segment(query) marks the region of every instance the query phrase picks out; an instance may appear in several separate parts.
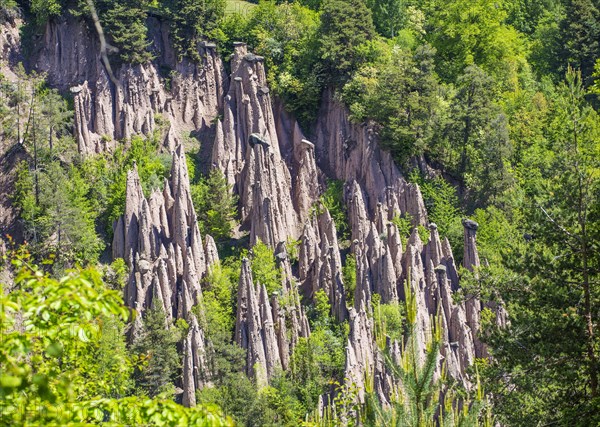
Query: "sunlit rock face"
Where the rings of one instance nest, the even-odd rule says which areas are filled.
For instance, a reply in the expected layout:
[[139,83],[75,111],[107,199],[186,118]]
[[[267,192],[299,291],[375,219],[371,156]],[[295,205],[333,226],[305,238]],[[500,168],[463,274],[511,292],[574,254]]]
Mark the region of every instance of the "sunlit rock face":
[[213,239],[208,235],[204,243],[201,238],[190,192],[189,179],[183,147],[179,146],[174,153],[170,179],[165,182],[163,192],[155,188],[147,199],[144,195],[136,167],[129,172],[127,178],[125,214],[114,223],[113,258],[123,258],[129,267],[130,275],[124,291],[124,298],[127,305],[135,309],[137,313],[131,332],[131,339],[135,340],[142,331],[144,312],[152,307],[160,307],[166,315],[166,327],[172,327],[177,319],[184,319],[190,327],[183,343],[183,403],[189,406],[195,406],[195,391],[210,383],[209,356],[204,332],[193,308],[202,303],[201,279],[207,272],[211,265],[219,261]]
[[[166,151],[172,151],[190,131],[202,132],[210,128],[221,110],[226,79],[222,63],[213,43],[203,43],[199,48],[201,61],[197,63],[186,60],[178,61],[172,48],[166,41],[169,37],[169,26],[154,19],[149,26],[152,30],[150,36],[151,46],[157,57],[156,61],[137,65],[123,65],[113,71],[118,84],[113,82],[99,56],[99,43],[95,34],[84,21],[77,18],[69,17],[50,22],[47,26],[39,48],[33,55],[33,68],[47,74],[50,83],[62,90],[70,90],[74,96],[75,114],[75,135],[80,152],[85,155],[113,150],[117,145],[116,141],[128,139],[135,135],[152,135],[156,130],[160,131]],[[170,69],[169,75],[161,75],[161,70]]]
[[[113,258],[124,258],[131,272],[125,290],[125,302],[140,313],[131,329],[133,338],[141,331],[144,311],[157,304],[165,310],[168,328],[178,319],[185,319],[190,327],[183,341],[183,404],[195,405],[195,391],[210,384],[210,346],[202,329],[202,279],[219,259],[216,242],[209,236],[201,237],[191,196],[182,140],[191,132],[211,138],[202,141],[209,167],[221,170],[239,199],[241,230],[248,233],[251,246],[260,240],[272,248],[283,274],[280,292],[271,295],[252,276],[250,261],[243,262],[238,289],[234,341],[247,352],[246,373],[264,386],[278,369],[288,369],[293,347],[311,333],[302,302],[310,302],[319,290],[328,296],[333,318],[350,324],[346,355],[346,382],[363,387],[365,374],[374,375],[374,388],[383,402],[389,401],[394,388],[378,349],[372,311],[374,294],[383,303],[404,302],[406,288],[415,296],[418,345],[422,357],[434,324],[441,326],[442,344],[438,373],[443,363],[449,376],[469,387],[468,366],[487,353],[477,337],[481,304],[475,297],[458,304],[451,297],[461,286],[450,243],[440,237],[436,225],[429,222],[419,187],[407,181],[389,153],[379,147],[377,136],[369,126],[351,123],[346,109],[330,93],[325,91],[315,127],[307,134],[268,89],[263,58],[249,52],[245,44],[236,42],[231,60],[231,73],[228,77],[214,45],[205,42],[199,46],[200,62],[178,61],[168,42],[168,26],[156,20],[149,35],[157,58],[148,64],[120,67],[114,71],[119,84],[112,81],[99,58],[96,38],[83,21],[71,18],[48,24],[33,67],[47,73],[50,85],[73,92],[75,110],[75,135],[81,154],[86,155],[117,149],[118,141],[159,131],[165,151],[173,153],[172,171],[162,190],[153,189],[146,198],[135,167],[128,173],[125,212],[114,225]],[[342,242],[331,214],[319,201],[327,178],[343,181],[343,198],[348,212],[349,240]],[[479,264],[476,245],[476,223],[465,221],[464,267],[475,272]],[[429,229],[429,239],[423,242],[415,228],[407,240],[392,221],[396,215],[410,217],[413,225]],[[356,260],[356,283],[344,283],[342,267],[349,256]],[[298,260],[291,260],[284,243],[297,240]],[[498,305],[493,305],[499,324],[506,323],[505,311]],[[388,342],[397,359],[403,351],[399,342]],[[8,38],[1,40],[4,57],[12,48]],[[164,65],[174,71],[168,78],[159,72]]]

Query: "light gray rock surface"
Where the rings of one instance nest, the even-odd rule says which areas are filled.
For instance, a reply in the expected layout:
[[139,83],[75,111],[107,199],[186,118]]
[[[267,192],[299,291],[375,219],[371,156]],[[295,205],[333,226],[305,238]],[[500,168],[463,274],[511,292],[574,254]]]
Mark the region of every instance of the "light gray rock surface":
[[[148,199],[144,196],[136,166],[128,172],[124,215],[115,222],[113,242],[113,258],[125,258],[130,271],[130,275],[124,291],[126,304],[135,309],[138,314],[131,332],[134,341],[143,327],[143,313],[152,306],[160,306],[166,315],[167,327],[171,327],[176,319],[185,319],[190,327],[183,343],[183,403],[189,406],[195,405],[195,391],[210,383],[208,344],[193,307],[202,303],[201,279],[207,273],[207,258],[199,230],[189,188],[189,178],[183,149],[181,145],[174,151],[170,178],[165,184],[164,192],[154,189]],[[208,266],[219,261],[214,240],[207,235]]]
[[[156,20],[148,33],[158,59],[143,65],[119,67],[115,72],[120,84],[112,84],[99,58],[96,39],[82,20],[70,18],[49,23],[34,59],[36,69],[47,73],[51,85],[73,93],[75,110],[75,134],[81,154],[88,155],[116,149],[119,140],[161,131],[165,149],[174,152],[171,176],[161,191],[154,189],[146,198],[135,166],[127,175],[125,214],[114,223],[113,258],[123,257],[131,271],[125,289],[125,302],[141,314],[154,303],[165,309],[168,326],[181,317],[191,326],[183,342],[183,403],[195,405],[195,391],[210,384],[210,347],[202,329],[202,312],[191,308],[202,303],[201,279],[218,260],[217,246],[210,236],[201,237],[191,198],[188,173],[181,143],[189,131],[215,135],[210,152],[210,167],[220,169],[238,196],[242,231],[248,231],[251,246],[260,239],[274,250],[283,275],[280,292],[269,296],[264,285],[253,281],[249,260],[243,262],[238,291],[234,342],[247,351],[246,372],[263,387],[278,369],[289,369],[291,351],[301,338],[310,336],[310,327],[299,295],[312,299],[319,289],[327,293],[335,319],[350,321],[346,366],[347,382],[364,386],[365,373],[374,374],[374,388],[385,403],[394,391],[376,343],[372,316],[372,297],[377,292],[382,303],[403,302],[406,284],[415,296],[420,355],[424,356],[426,339],[438,315],[444,341],[439,364],[445,363],[449,376],[469,387],[468,366],[487,352],[477,337],[481,304],[475,297],[457,305],[451,297],[461,284],[449,241],[441,238],[435,225],[429,222],[419,187],[406,180],[388,152],[380,149],[375,132],[368,126],[351,123],[346,109],[326,92],[310,140],[268,90],[263,59],[248,52],[244,43],[236,43],[231,61],[231,76],[227,76],[220,58],[212,44],[199,45],[201,62],[178,61],[169,43],[169,26]],[[330,213],[317,203],[325,187],[325,178],[342,180],[352,242],[340,242]],[[465,221],[464,267],[473,271],[480,263],[476,247],[476,223]],[[353,307],[347,307],[341,260],[347,256],[356,259],[356,284]],[[429,227],[430,239],[423,243],[415,227],[409,236],[402,236],[392,220],[396,215],[411,216],[413,225]],[[299,239],[298,265],[289,259],[284,242]],[[13,48],[9,33],[0,40],[3,58]],[[139,316],[131,329],[134,339],[143,325],[143,316]],[[390,341],[394,357],[400,359],[402,347]],[[507,321],[499,305],[494,307],[500,324]],[[161,65],[174,71],[168,78],[159,72]],[[339,250],[350,245],[347,255]]]
[[63,90],[70,89],[74,96],[75,114],[75,136],[81,153],[87,155],[115,149],[117,140],[126,140],[137,134],[149,136],[156,130],[162,130],[166,149],[173,150],[182,140],[182,136],[192,131],[205,131],[217,117],[222,107],[222,101],[225,90],[225,74],[221,60],[214,47],[206,45],[199,47],[202,60],[198,64],[185,60],[177,62],[173,51],[169,44],[161,41],[168,40],[169,34],[168,26],[155,22],[152,35],[155,48],[165,67],[173,69],[169,76],[161,76],[158,63],[154,62],[132,66],[124,65],[114,72],[120,84],[116,85],[111,81],[100,59],[98,39],[84,21],[74,16],[50,21],[34,57],[34,68],[47,74],[50,83]]

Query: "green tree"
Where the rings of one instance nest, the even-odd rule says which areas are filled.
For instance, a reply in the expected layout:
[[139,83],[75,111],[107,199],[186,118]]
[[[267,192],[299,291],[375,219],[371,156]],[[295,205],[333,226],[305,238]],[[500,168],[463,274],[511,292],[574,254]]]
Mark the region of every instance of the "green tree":
[[6,19],[6,16],[11,16],[14,11],[15,11],[17,6],[17,2],[14,0],[1,0],[0,3],[0,19],[2,20]]
[[506,9],[493,0],[431,0],[423,3],[426,19],[426,39],[438,52],[436,59],[437,69],[441,77],[448,82],[455,80],[466,66],[475,65],[482,67],[486,72],[491,73],[505,80],[524,65],[524,44],[519,32],[504,23],[507,16]]
[[197,61],[201,59],[199,55],[198,44],[202,40],[214,38],[216,29],[225,12],[226,0],[169,0],[164,3],[168,11],[171,22],[171,36],[179,57],[186,57]]
[[405,16],[405,11],[406,3],[402,0],[368,0],[368,5],[372,12],[373,16],[373,21],[379,33],[384,36],[394,38],[402,27]]
[[[446,386],[442,380],[435,380],[434,375],[439,362],[441,344],[442,342],[440,317],[427,338],[425,357],[421,354],[416,327],[417,308],[416,299],[409,287],[405,284],[405,303],[408,334],[399,363],[395,362],[386,347],[385,328],[376,328],[376,336],[379,347],[383,354],[386,366],[390,371],[397,385],[399,395],[398,399],[393,399],[389,407],[383,407],[379,401],[373,387],[373,376],[367,376],[366,400],[359,412],[365,425],[376,426],[380,425],[422,427],[434,425],[445,426],[479,426],[479,417],[485,403],[482,388],[477,384],[475,399],[459,399],[453,391]],[[488,419],[483,425],[491,425]]]
[[[70,265],[74,262],[88,263],[96,260],[103,246],[95,231],[95,215],[86,196],[87,186],[74,168],[70,169],[69,173],[65,172],[58,161],[47,163],[37,174],[23,163],[19,169],[14,202],[20,209],[26,232],[26,237],[32,244],[37,256],[43,256],[55,252],[58,263],[54,267],[59,269]],[[37,175],[40,191],[38,197],[35,196],[36,176]]]
[[73,120],[73,111],[69,109],[67,101],[60,95],[56,89],[49,89],[45,88],[37,95],[41,98],[40,115],[38,121],[42,126],[42,132],[40,132],[40,139],[45,138],[48,142],[48,149],[52,155],[56,139],[68,134]]
[[35,19],[38,25],[42,25],[46,23],[48,19],[52,18],[57,17],[61,14],[62,10],[62,6],[60,0],[32,0],[30,6],[30,10],[35,17]]
[[318,402],[319,396],[329,391],[331,383],[339,383],[343,381],[345,356],[345,349],[344,344],[347,340],[347,324],[337,324],[334,318],[330,315],[331,309],[327,294],[321,289],[314,294],[314,304],[309,310],[309,320],[311,328],[311,335],[307,338],[300,338],[292,353],[289,372],[287,378],[292,384],[289,393],[295,395],[303,407],[305,413],[314,409]]
[[561,68],[564,70],[565,64],[581,70],[585,85],[591,84],[595,61],[600,57],[600,5],[598,1],[590,0],[570,0],[566,2],[565,17],[561,24],[561,44],[563,48],[562,55],[563,63]]
[[265,57],[268,81],[272,90],[284,99],[286,109],[295,113],[303,125],[307,124],[315,117],[321,97],[322,86],[319,68],[318,45],[319,15],[314,11],[297,3],[285,2],[277,5],[272,1],[262,1],[252,12],[246,24],[247,42],[256,53]]
[[91,210],[86,195],[86,186],[84,182],[73,168],[68,176],[62,169],[58,162],[52,162],[41,176],[40,181],[41,190],[40,199],[40,204],[46,214],[39,219],[46,229],[46,235],[53,239],[59,257],[68,259],[72,257],[84,261],[93,261],[99,254],[102,245],[95,232],[94,221],[95,215]]
[[365,58],[365,52],[361,47],[375,36],[375,30],[370,11],[363,0],[324,0],[322,8],[321,23],[319,34],[319,52],[322,62],[326,82],[331,85],[338,86],[347,81]]
[[361,68],[343,88],[343,98],[349,106],[354,121],[362,121],[371,119],[378,123],[381,143],[392,152],[401,163],[405,163],[410,157],[422,154],[430,144],[439,107],[437,76],[434,71],[434,62],[435,50],[428,45],[419,46],[413,51],[394,46],[383,45],[377,61],[373,65],[369,64]]
[[504,162],[511,154],[506,117],[494,100],[494,80],[478,66],[468,66],[457,80],[457,91],[452,108],[450,120],[446,131],[451,147],[447,158],[442,160],[443,164],[450,166],[450,170],[462,179],[467,191],[466,199],[470,208],[484,206],[506,188],[508,177]]
[[93,269],[71,271],[59,280],[50,278],[32,264],[28,254],[22,251],[11,255],[17,279],[10,289],[3,284],[0,290],[0,328],[2,335],[0,342],[0,405],[2,425],[97,425],[106,422],[133,425],[197,425],[206,426],[231,425],[230,421],[222,416],[218,409],[201,407],[188,409],[169,401],[131,396],[123,397],[129,390],[128,381],[131,365],[129,356],[125,353],[124,338],[120,327],[130,314],[117,291],[107,289],[101,281],[99,273]]
[[586,101],[580,73],[569,69],[565,81],[559,87],[550,111],[551,119],[548,129],[548,145],[528,150],[526,171],[530,172],[522,180],[526,203],[522,205],[524,231],[527,236],[526,242],[510,248],[510,255],[504,258],[504,275],[487,286],[494,286],[509,307],[510,323],[505,329],[490,328],[488,341],[493,358],[486,372],[488,386],[495,400],[495,412],[502,423],[514,425],[561,423],[571,425],[598,425],[598,355],[597,308],[600,301],[599,283],[600,261],[598,247],[600,240],[600,165],[598,153],[600,149],[600,131],[598,114]]
[[281,289],[282,281],[282,272],[281,268],[277,267],[273,251],[265,244],[259,240],[257,242],[251,251],[251,267],[253,279],[255,284],[261,283],[259,284],[265,286],[269,295]]
[[342,268],[343,281],[346,293],[346,299],[347,305],[351,307],[354,306],[354,295],[356,287],[356,258],[355,254],[351,253],[346,255],[346,259],[343,267]]
[[153,307],[145,312],[143,320],[143,332],[134,344],[133,351],[142,358],[142,365],[135,370],[134,377],[137,387],[144,393],[151,397],[157,396],[163,393],[172,394],[174,390],[174,382],[180,372],[181,362],[176,345],[180,338],[178,331],[173,327],[167,329],[165,313],[161,307]]
[[148,9],[151,3],[147,0],[98,0],[97,5],[99,15],[105,34],[112,43],[118,50],[119,57],[123,62],[135,64],[147,62],[152,59],[152,55],[148,48],[150,44],[147,35],[146,19],[148,15]]
[[199,182],[191,185],[192,199],[197,213],[200,229],[203,234],[210,234],[216,241],[222,241],[231,237],[231,233],[235,224],[235,219],[237,215],[237,197],[232,193],[232,189],[222,172],[217,169],[213,169],[206,178],[200,178]]
[[530,34],[534,33],[538,25],[552,15],[556,16],[560,13],[560,9],[563,2],[560,0],[521,0],[519,1],[512,1],[504,2],[503,5],[507,11],[507,17],[506,22],[522,33]]
[[335,223],[337,234],[341,240],[349,239],[350,230],[348,220],[348,214],[346,205],[344,201],[344,182],[340,180],[332,180],[327,183],[326,191],[321,196],[316,207],[316,213],[320,213],[321,205],[327,209]]

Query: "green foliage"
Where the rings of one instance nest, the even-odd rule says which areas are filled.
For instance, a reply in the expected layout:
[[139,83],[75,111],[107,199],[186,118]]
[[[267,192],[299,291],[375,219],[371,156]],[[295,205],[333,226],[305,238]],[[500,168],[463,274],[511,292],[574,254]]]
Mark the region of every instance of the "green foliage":
[[366,63],[343,88],[342,97],[351,110],[353,120],[361,122],[368,118],[378,122],[381,142],[385,147],[391,149],[395,156],[403,163],[416,154],[420,153],[428,147],[432,138],[439,100],[437,93],[438,88],[437,77],[433,69],[435,50],[428,45],[420,45],[413,51],[394,44],[379,43],[375,63]]
[[430,237],[430,233],[428,229],[424,226],[420,224],[416,227],[420,240],[425,243],[426,242],[428,242]]
[[522,33],[527,34],[531,34],[550,16],[557,13],[560,8],[562,1],[558,0],[524,0],[520,1],[508,1],[503,4],[507,12],[507,18],[506,22]]
[[503,78],[509,78],[525,63],[524,54],[524,44],[520,34],[513,28],[505,23],[507,14],[505,9],[491,0],[455,0],[447,1],[433,0],[425,2],[423,10],[427,18],[426,29],[426,39],[438,52],[437,61],[439,74],[448,81],[455,80],[465,67],[476,65],[480,66],[488,72]]
[[[305,131],[310,130],[325,87],[346,104],[356,125],[370,125],[379,140],[403,166],[427,164],[452,180],[411,178],[419,183],[430,219],[450,241],[459,264],[463,240],[460,219],[464,211],[479,223],[478,248],[484,266],[474,273],[461,270],[461,291],[456,296],[477,295],[483,300],[503,300],[512,320],[505,330],[497,328],[492,304],[482,312],[482,326],[493,360],[477,362],[502,425],[562,424],[597,425],[598,364],[598,224],[598,114],[588,102],[598,92],[600,21],[596,0],[447,1],[335,0],[263,1],[240,14],[233,11],[241,2],[229,1],[226,17],[223,0],[104,0],[95,2],[109,43],[118,47],[119,62],[143,63],[150,60],[147,17],[170,21],[172,41],[178,55],[200,61],[197,46],[202,39],[218,40],[220,52],[227,58],[234,40],[246,41],[253,52],[264,56],[269,87],[299,119]],[[131,370],[143,392],[152,395],[168,390],[179,374],[174,341],[188,325],[183,320],[167,332],[160,314],[149,312],[150,328],[137,348],[143,363],[136,365],[123,344],[123,321],[113,313],[97,312],[113,295],[99,302],[93,292],[120,290],[128,273],[123,259],[103,268],[104,285],[82,273],[71,273],[57,285],[40,273],[18,282],[18,293],[2,294],[2,329],[11,331],[0,345],[3,371],[0,375],[0,404],[11,425],[118,422],[164,425],[210,424],[219,415],[203,409],[186,410],[169,401],[132,397]],[[38,258],[55,251],[54,274],[72,265],[94,263],[103,247],[96,233],[110,239],[112,223],[124,210],[126,174],[135,160],[146,193],[160,186],[170,170],[167,156],[157,156],[158,138],[133,138],[128,149],[80,160],[72,136],[72,112],[67,101],[35,74],[29,75],[20,67],[13,82],[0,78],[0,136],[6,145],[22,142],[29,159],[17,168],[14,199],[29,246]],[[203,303],[199,306],[214,353],[215,387],[199,392],[198,401],[219,403],[241,423],[249,425],[298,424],[315,406],[318,397],[342,381],[346,327],[331,320],[326,294],[318,292],[308,312],[313,334],[296,345],[290,372],[275,376],[259,393],[242,371],[246,355],[232,341],[239,263],[238,259],[214,266],[206,277]],[[462,419],[455,406],[461,399],[428,376],[436,360],[436,338],[432,337],[424,365],[417,365],[412,334],[403,334],[415,314],[398,306],[374,304],[377,343],[383,348],[385,335],[406,340],[401,366],[394,371],[406,392],[385,411],[372,397],[364,407],[353,406],[351,391],[335,399],[364,423],[412,425],[438,411],[443,417],[438,424],[470,424],[482,405],[480,393]],[[191,163],[192,193],[202,233],[212,234],[221,245],[232,235],[237,203],[225,178],[217,172],[201,178]],[[56,0],[36,0],[21,5],[27,18],[34,17],[36,30],[67,11],[86,17],[87,6]],[[259,242],[252,251],[253,277],[271,292],[280,290],[282,278],[270,248]],[[342,242],[350,235],[341,182],[330,183],[314,211],[327,207],[334,219]],[[349,253],[343,271],[348,303],[352,303],[356,280],[356,260]],[[35,317],[48,322],[41,333],[3,326],[19,324],[21,312],[32,325]],[[394,216],[404,246],[415,225],[410,216]],[[38,294],[28,306],[11,307],[17,295]],[[0,1],[1,19],[12,19],[13,1]],[[555,85],[570,64],[581,69],[582,78],[570,70],[564,84]],[[22,413],[21,407],[46,409],[46,413]],[[430,233],[420,225],[416,230],[425,242]],[[287,248],[292,260],[297,242],[290,241]],[[447,390],[444,402],[436,401],[440,389]],[[69,301],[59,302],[42,288]]]
[[212,39],[221,37],[215,31],[218,27],[220,20],[224,17],[226,0],[167,0],[163,2],[167,9],[171,23],[171,35],[174,46],[180,58],[187,57],[193,60],[197,61],[201,60],[198,50],[198,43],[205,39]]
[[[598,277],[598,234],[600,174],[599,156],[600,134],[598,115],[586,101],[580,75],[570,69],[559,88],[550,108],[546,143],[529,147],[524,153],[524,161],[518,172],[521,178],[519,192],[515,191],[514,212],[520,223],[518,229],[521,239],[499,232],[488,232],[487,241],[497,236],[509,247],[501,252],[503,264],[485,284],[487,288],[499,293],[509,309],[511,323],[504,329],[490,328],[485,335],[494,359],[483,372],[487,387],[494,397],[495,412],[500,422],[510,425],[525,425],[533,423],[563,423],[575,425],[593,425],[598,423],[597,383],[598,367],[597,353],[598,339],[593,325],[597,322],[597,308],[600,298],[597,287]],[[497,378],[510,378],[510,383],[498,382]]]
[[120,399],[98,399],[91,402],[77,402],[71,405],[70,411],[66,411],[67,417],[51,420],[65,426],[78,426],[84,424],[90,424],[94,425],[114,423],[116,425],[145,425],[177,427],[183,425],[192,425],[202,427],[232,427],[234,423],[223,415],[218,407],[214,405],[186,408],[170,400],[162,399],[150,399],[142,397],[132,396]]
[[129,274],[127,266],[125,262],[122,258],[116,258],[111,264],[106,266],[103,272],[103,280],[109,288],[116,290],[122,290],[125,286]]
[[[218,376],[217,386],[212,388],[208,387],[201,390],[198,395],[198,401],[206,404],[213,405],[218,403],[226,413],[233,417],[237,425],[251,425],[254,419],[261,416],[260,411],[254,411],[253,403],[257,400],[257,391],[255,386],[245,373],[241,372],[229,373],[226,375]],[[238,364],[237,366],[244,366],[245,360],[245,355],[240,352],[235,360]]]
[[394,38],[402,27],[406,18],[406,3],[402,0],[368,0],[367,4],[371,10],[373,15],[373,21],[378,32],[382,35],[387,37]]
[[[117,53],[119,60],[125,63],[140,64],[153,60],[153,55],[149,48],[151,43],[148,38],[147,18],[151,14],[167,20],[171,23],[171,40],[180,58],[187,57],[195,61],[201,61],[198,49],[199,42],[206,39],[223,39],[223,35],[218,26],[224,16],[226,0],[163,0],[159,1],[139,0],[99,0],[94,4],[107,41],[117,50],[108,53]],[[49,19],[58,17],[66,11],[68,6],[75,6],[68,11],[77,16],[91,16],[88,5],[84,2],[77,2],[73,5],[61,0],[32,0],[29,11],[35,16],[36,23],[42,27]]]
[[204,316],[207,321],[207,329],[208,335],[213,343],[225,342],[230,340],[234,326],[234,311],[236,287],[235,273],[231,266],[223,265],[219,262],[211,266],[205,280],[207,286],[203,290],[203,304]]
[[313,297],[314,303],[314,323],[320,325],[328,323],[329,319],[329,315],[331,307],[329,303],[329,299],[327,294],[324,290],[320,289],[315,293]]
[[5,16],[11,14],[16,10],[17,6],[17,2],[14,0],[0,0],[0,20],[6,19],[5,18]]
[[144,313],[143,331],[140,337],[134,342],[133,351],[139,356],[142,363],[136,369],[134,376],[136,385],[141,392],[151,397],[162,395],[171,397],[174,392],[173,383],[176,379],[181,367],[181,362],[176,345],[181,337],[176,328],[167,328],[166,317],[162,307],[153,307]]
[[277,5],[274,1],[261,1],[258,6],[247,9],[247,13],[238,13],[227,16],[220,26],[225,38],[222,44],[228,54],[227,45],[234,41],[245,41],[256,54],[265,57],[265,61],[269,86],[284,102],[286,109],[294,113],[301,123],[308,124],[315,118],[321,96],[322,86],[317,46],[319,25],[319,15],[314,11],[295,2],[283,2]]
[[597,1],[589,0],[569,0],[565,2],[565,17],[561,24],[562,68],[560,69],[565,70],[567,64],[581,71],[584,81],[588,86],[592,81],[591,76],[593,72],[595,63],[600,56],[600,6]]
[[147,62],[154,58],[148,49],[150,44],[147,35],[146,21],[149,3],[148,0],[98,0],[97,5],[99,17],[105,33],[112,44],[119,49],[119,57],[123,62],[135,64]]
[[356,274],[356,259],[355,254],[350,253],[346,257],[345,263],[342,269],[342,273],[344,286],[346,294],[346,299],[347,305],[351,307],[354,306],[354,295],[357,283]]
[[104,316],[99,319],[99,338],[92,351],[91,357],[95,360],[96,369],[90,373],[92,377],[87,384],[88,393],[109,398],[121,398],[131,394],[133,386],[132,376],[134,367],[125,342],[124,321],[114,316]]
[[[417,309],[415,296],[410,290],[409,286],[405,283],[405,303],[408,331],[408,337],[403,347],[400,362],[395,362],[385,345],[387,341],[378,339],[377,341],[383,353],[386,365],[399,385],[397,399],[393,399],[389,407],[383,408],[377,398],[374,390],[372,377],[367,377],[367,382],[365,403],[360,409],[361,421],[366,425],[413,426],[417,427],[433,425],[450,426],[458,425],[471,426],[478,426],[480,414],[484,404],[483,393],[478,383],[475,400],[471,401],[467,400],[459,403],[452,389],[447,388],[442,381],[434,379],[434,374],[439,361],[439,354],[442,342],[441,333],[442,325],[439,316],[433,326],[433,330],[427,334],[426,351],[424,357],[420,354],[419,335],[416,328]],[[380,316],[376,322],[381,326],[385,332],[385,324]],[[458,405],[463,405],[462,411]]]
[[280,290],[282,285],[282,272],[281,268],[277,267],[273,251],[265,244],[258,240],[251,251],[251,265],[252,275],[255,285],[259,284],[265,286],[269,295]]
[[404,316],[403,314],[404,306],[396,302],[385,304],[378,303],[374,306],[374,322],[376,326],[377,335],[377,339],[385,339],[386,335],[392,340],[397,340],[398,342],[402,342],[404,334]]
[[[321,196],[318,203],[325,207],[329,212],[335,223],[337,233],[340,240],[346,240],[349,238],[350,230],[348,220],[348,214],[344,199],[344,182],[340,180],[330,180],[327,185],[325,192]],[[316,208],[316,213],[320,214],[318,204]]]
[[523,218],[521,213],[515,210],[510,212],[511,216],[493,206],[491,206],[484,210],[479,209],[474,212],[473,219],[480,225],[477,231],[477,243],[479,255],[481,259],[487,261],[490,265],[499,266],[503,262],[503,258],[513,256],[515,250],[519,251],[519,246],[523,245],[525,241],[523,237],[523,230],[519,230],[518,224],[523,224]]
[[96,260],[102,248],[102,244],[95,232],[93,207],[86,197],[87,186],[76,169],[64,170],[58,162],[51,162],[42,170],[32,173],[26,164],[22,163],[17,174],[16,192],[14,202],[21,211],[27,235],[37,255],[43,255],[55,252],[62,266],[73,262],[88,263]]
[[283,376],[278,376],[270,382],[274,385],[265,387],[258,392],[257,398],[251,410],[251,420],[248,424],[254,426],[262,426],[266,425],[279,426],[296,426],[303,416],[303,408],[295,396],[291,392],[294,386],[291,381]]
[[447,237],[452,247],[458,263],[462,261],[463,243],[463,227],[461,221],[462,216],[461,213],[459,200],[456,193],[456,189],[440,176],[432,179],[427,179],[416,173],[412,173],[410,179],[419,184],[423,198],[424,203],[428,213],[429,220],[437,225],[439,234],[441,238]]
[[[52,279],[30,264],[27,253],[14,254],[13,265],[17,272],[14,289],[7,293],[4,288],[0,293],[0,325],[4,336],[0,343],[0,362],[3,368],[0,377],[0,404],[3,422],[9,425],[72,425],[110,420],[124,422],[146,423],[156,421],[158,425],[170,425],[166,419],[219,419],[218,413],[203,409],[188,411],[176,404],[132,397],[122,398],[129,389],[129,377],[132,367],[131,360],[126,353],[122,323],[129,315],[128,309],[123,306],[120,295],[104,286],[97,271],[93,269],[71,271],[59,280]],[[150,408],[161,408],[155,413]]]
[[398,213],[393,217],[391,222],[398,228],[400,238],[403,248],[407,246],[409,238],[416,228],[417,232],[421,241],[425,243],[429,241],[430,234],[429,230],[425,227],[419,223],[416,227],[413,224],[412,216],[407,212],[402,215],[401,217]]
[[329,85],[340,86],[344,84],[359,67],[366,58],[363,46],[375,36],[375,29],[373,25],[371,12],[367,7],[364,0],[324,0],[322,5],[321,26],[319,32],[319,45],[318,49],[326,81]]
[[294,387],[294,393],[302,404],[305,413],[316,407],[319,396],[327,391],[332,381],[341,381],[343,377],[345,354],[344,350],[346,337],[342,328],[318,327],[312,331],[310,338],[301,338],[294,349],[290,362],[290,379]]
[[462,178],[471,206],[484,206],[494,200],[510,183],[505,161],[511,154],[507,119],[498,104],[494,102],[494,82],[489,75],[477,66],[468,66],[457,80],[457,90],[446,131],[449,145],[457,148],[439,152],[440,160],[454,173]]
[[301,244],[301,240],[300,239],[296,240],[294,239],[290,236],[286,239],[286,251],[289,258],[292,263],[298,262],[299,250]]
[[237,215],[237,196],[233,195],[231,187],[222,172],[218,169],[213,169],[206,178],[202,177],[198,182],[191,185],[191,194],[198,218],[201,233],[205,234],[209,234],[217,241],[222,241],[230,238],[235,223],[235,219]]
[[62,11],[62,6],[60,0],[32,0],[31,2],[30,9],[36,20],[39,25],[45,24],[48,19],[59,16]]
[[401,216],[397,211],[392,219],[392,223],[397,227],[401,241],[403,247],[406,247],[410,235],[413,228],[412,221],[412,216],[407,212],[402,215]]
[[87,158],[77,166],[84,181],[88,183],[87,198],[93,204],[94,210],[97,214],[96,221],[100,227],[106,230],[109,239],[111,236],[113,223],[124,211],[125,205],[127,173],[135,163],[145,195],[148,196],[153,188],[161,188],[164,180],[168,175],[170,168],[170,156],[162,157],[157,154],[158,146],[158,141],[155,137],[147,138],[136,136],[132,138],[128,149],[117,149],[113,154],[104,154]]

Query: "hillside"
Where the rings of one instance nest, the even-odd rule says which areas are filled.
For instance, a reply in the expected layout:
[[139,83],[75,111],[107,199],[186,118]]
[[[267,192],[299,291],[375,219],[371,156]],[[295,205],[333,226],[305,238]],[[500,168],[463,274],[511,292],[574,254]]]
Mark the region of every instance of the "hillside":
[[547,425],[596,425],[597,420],[600,196],[600,122],[597,111],[600,6],[591,2],[410,2],[387,0],[249,2],[177,0],[168,2],[38,0],[1,4],[0,217],[3,292],[0,322],[7,338],[0,346],[0,411],[7,426],[112,422],[118,425]]

